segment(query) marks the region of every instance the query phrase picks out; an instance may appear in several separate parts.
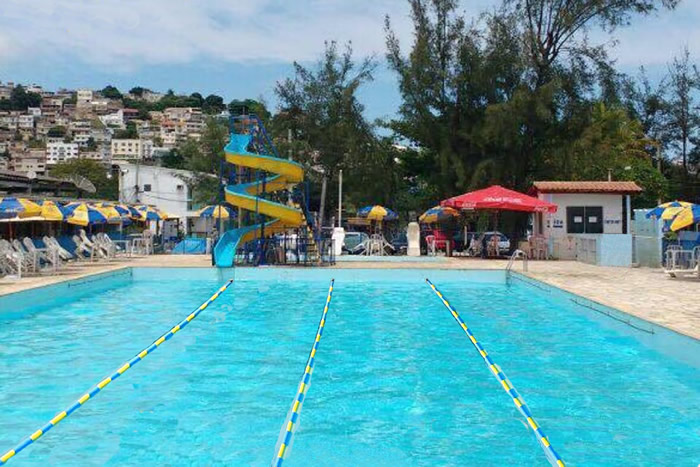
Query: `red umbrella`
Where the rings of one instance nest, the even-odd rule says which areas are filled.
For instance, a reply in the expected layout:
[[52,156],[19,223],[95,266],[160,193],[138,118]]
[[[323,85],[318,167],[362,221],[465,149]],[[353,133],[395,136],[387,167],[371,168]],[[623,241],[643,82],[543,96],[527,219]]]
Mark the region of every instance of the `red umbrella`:
[[442,207],[451,207],[457,209],[472,209],[476,210],[483,209],[502,210],[528,212],[546,212],[553,213],[557,211],[557,206],[538,199],[497,185],[487,188],[467,193],[445,200],[440,203]]

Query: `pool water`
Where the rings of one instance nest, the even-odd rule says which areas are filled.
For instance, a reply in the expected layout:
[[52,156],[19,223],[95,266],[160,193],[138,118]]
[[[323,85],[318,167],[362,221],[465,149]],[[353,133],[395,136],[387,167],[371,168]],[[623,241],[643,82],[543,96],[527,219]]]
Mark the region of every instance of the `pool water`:
[[[545,456],[521,416],[456,323],[422,279],[428,275],[460,313],[477,338],[518,389],[555,448],[568,465],[698,465],[700,459],[700,365],[685,353],[697,350],[697,340],[643,332],[573,303],[557,294],[517,280],[506,280],[502,272],[473,272],[389,270],[316,270],[237,269],[235,284],[191,324],[10,462],[17,465],[268,465],[275,455],[275,444],[297,388],[323,307],[331,274],[336,278],[333,300],[318,353],[313,378],[286,465],[548,465]],[[0,313],[0,452],[11,448],[206,300],[226,279],[214,271],[135,269],[132,278],[104,279],[98,292],[73,299],[61,291],[40,309],[16,308]]]

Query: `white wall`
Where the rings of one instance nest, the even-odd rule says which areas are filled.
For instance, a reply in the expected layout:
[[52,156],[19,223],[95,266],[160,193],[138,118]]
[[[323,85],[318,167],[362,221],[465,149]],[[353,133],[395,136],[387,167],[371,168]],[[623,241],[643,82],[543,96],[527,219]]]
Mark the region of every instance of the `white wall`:
[[[121,202],[153,205],[171,215],[179,217],[183,223],[188,214],[187,210],[189,197],[189,191],[187,185],[178,175],[188,175],[187,171],[176,170],[159,167],[121,163],[120,168],[120,174],[119,185]],[[150,185],[150,191],[144,191],[146,185]]]
[[566,217],[567,207],[572,207],[589,206],[594,207],[601,206],[603,209],[603,233],[608,234],[619,234],[623,233],[623,195],[616,194],[576,193],[557,193],[553,194],[539,194],[539,198],[557,205],[558,209],[556,213],[545,216],[545,235],[551,237],[564,237],[568,235],[567,230]]

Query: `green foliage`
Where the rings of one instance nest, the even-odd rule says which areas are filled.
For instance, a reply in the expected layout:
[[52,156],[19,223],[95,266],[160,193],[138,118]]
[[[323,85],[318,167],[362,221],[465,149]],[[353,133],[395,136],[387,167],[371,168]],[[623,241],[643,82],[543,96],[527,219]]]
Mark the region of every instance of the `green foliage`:
[[265,103],[262,99],[258,100],[251,99],[239,100],[234,99],[227,106],[229,113],[234,116],[245,115],[256,115],[265,123],[269,122],[272,116]]
[[110,200],[118,200],[119,196],[119,190],[117,177],[107,177],[107,168],[95,161],[87,159],[74,159],[68,161],[56,164],[50,170],[50,175],[57,178],[69,178],[74,175],[78,175],[86,178],[95,185],[97,191],[94,196],[98,198]]
[[41,95],[31,92],[27,92],[23,86],[18,85],[13,88],[10,99],[0,99],[0,110],[8,111],[11,110],[26,111],[28,107],[40,107],[42,100]]
[[67,131],[66,127],[62,126],[54,126],[48,130],[47,135],[48,137],[57,138],[62,138],[66,136],[67,132]]
[[147,90],[144,88],[139,86],[135,86],[137,87],[134,87],[129,90],[129,94],[134,95],[132,96],[142,97],[144,93]]
[[[282,154],[292,150],[295,159],[315,169],[309,172],[312,177],[325,178],[330,183],[340,169],[347,169],[355,166],[370,153],[375,142],[371,126],[363,116],[363,107],[356,96],[361,86],[371,80],[376,64],[371,57],[355,63],[349,43],[342,53],[335,42],[325,43],[325,52],[312,70],[294,62],[295,75],[277,84],[276,93],[280,101],[281,111],[274,119],[271,126],[278,141]],[[293,148],[283,142],[290,131],[293,138]],[[384,183],[380,178],[373,183]],[[326,202],[322,198],[321,206]],[[333,200],[334,194],[328,197]]]
[[[435,200],[496,183],[524,191],[537,179],[606,179],[609,168],[617,179],[633,179],[649,190],[640,203],[662,196],[667,185],[650,160],[664,126],[665,105],[661,94],[646,83],[638,87],[616,71],[607,55],[607,45],[590,45],[585,30],[595,24],[611,30],[626,23],[636,14],[649,14],[660,8],[673,8],[678,2],[674,0],[584,0],[569,2],[554,0],[506,0],[502,8],[482,15],[476,23],[469,23],[459,14],[456,0],[410,0],[414,38],[410,50],[404,53],[387,17],[387,61],[398,77],[402,101],[398,118],[386,124],[400,138],[421,148],[401,158],[414,197]],[[627,110],[642,123],[628,117]]]
[[174,169],[186,169],[186,160],[182,153],[178,148],[174,148],[161,158],[161,165],[164,167]]
[[103,97],[111,99],[122,99],[122,95],[120,91],[115,87],[111,85],[108,85],[100,91],[100,93]]
[[77,96],[76,94],[72,94],[71,97],[66,98],[63,100],[63,104],[66,105],[76,105],[77,103]]
[[217,95],[212,94],[206,97],[201,105],[203,112],[210,114],[217,114],[221,112],[226,109],[223,98]]
[[131,121],[126,124],[126,128],[122,130],[122,129],[115,131],[113,137],[115,139],[138,139],[138,131],[134,122]]

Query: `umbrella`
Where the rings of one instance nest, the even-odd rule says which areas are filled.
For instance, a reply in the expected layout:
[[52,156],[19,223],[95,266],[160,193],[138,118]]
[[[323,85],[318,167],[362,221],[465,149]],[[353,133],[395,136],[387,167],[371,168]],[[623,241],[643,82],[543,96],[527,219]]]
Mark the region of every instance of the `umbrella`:
[[435,206],[435,207],[429,209],[425,212],[419,217],[419,222],[424,224],[437,223],[443,220],[459,216],[460,212],[452,208],[448,207]]
[[394,220],[398,219],[398,215],[396,213],[389,209],[379,205],[374,205],[361,208],[358,212],[358,216],[366,218],[369,220],[383,221],[386,220]]
[[146,221],[158,221],[167,220],[169,216],[164,212],[155,207],[142,205],[143,206],[137,206],[136,209],[140,216],[139,220]]
[[0,198],[0,217],[9,218],[18,216],[21,217],[30,217],[39,216],[42,210],[41,206],[25,198],[6,197],[4,198]]
[[660,218],[664,220],[671,220],[675,218],[684,208],[692,208],[693,204],[688,202],[682,201],[673,201],[665,203],[658,206],[645,215],[648,218],[654,217],[656,218]]
[[66,213],[67,211],[66,221],[71,224],[83,226],[86,226],[94,224],[103,224],[107,222],[108,218],[100,209],[93,205],[85,203],[71,203],[65,206]]
[[227,219],[235,217],[236,214],[232,208],[226,205],[216,206],[218,205],[210,205],[203,208],[197,212],[197,217],[214,218],[220,218]]
[[41,207],[41,211],[40,215],[44,220],[49,221],[61,221],[65,220],[66,216],[66,211],[64,207],[58,203],[48,200],[44,200],[39,203]]
[[95,206],[106,216],[109,223],[117,223],[130,222],[129,217],[129,213],[128,209],[117,209],[117,206],[110,203],[106,203],[97,203]]
[[671,230],[676,231],[700,222],[700,205],[692,205],[684,208],[678,213],[670,226]]
[[543,212],[554,213],[558,210],[556,205],[503,187],[498,185],[494,185],[487,188],[467,193],[445,200],[440,203],[442,207],[451,207],[456,209],[475,210],[487,209],[526,212]]

